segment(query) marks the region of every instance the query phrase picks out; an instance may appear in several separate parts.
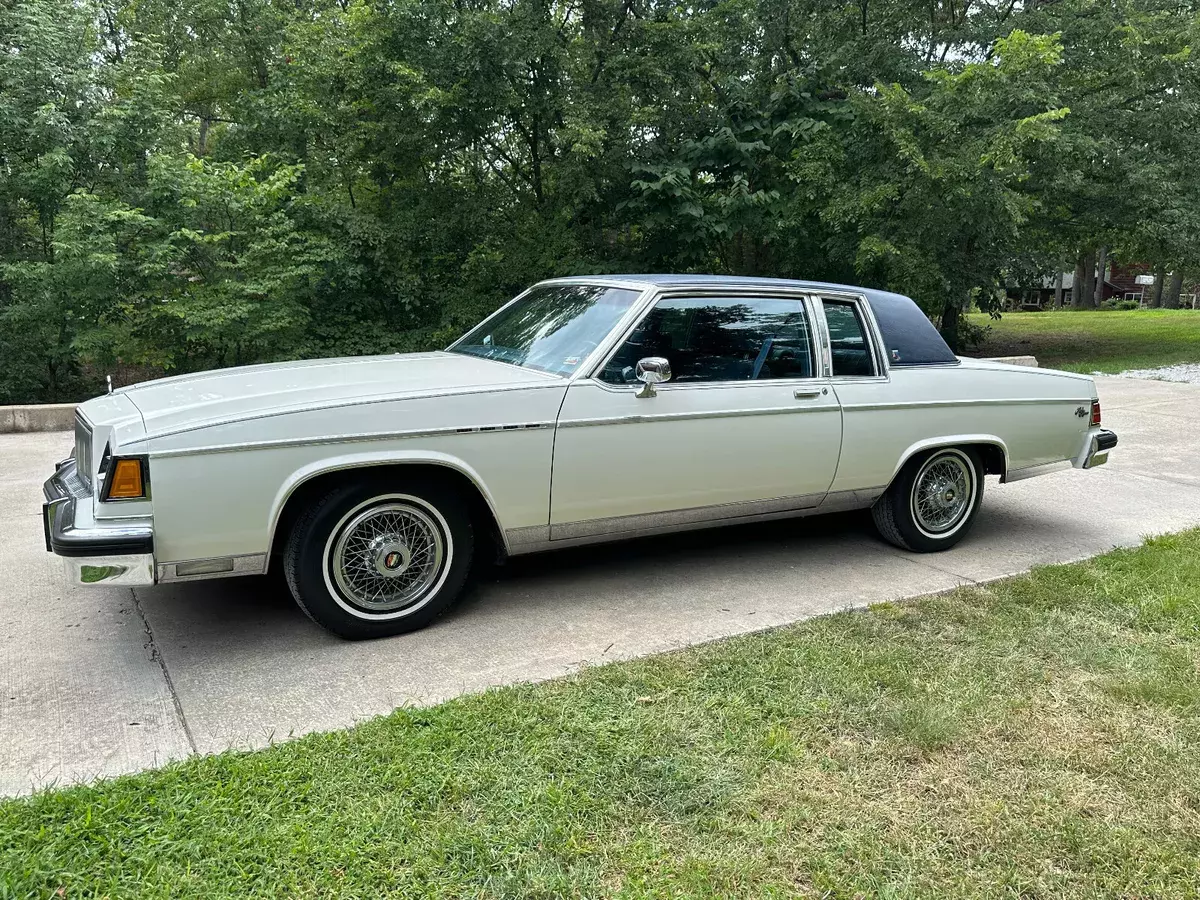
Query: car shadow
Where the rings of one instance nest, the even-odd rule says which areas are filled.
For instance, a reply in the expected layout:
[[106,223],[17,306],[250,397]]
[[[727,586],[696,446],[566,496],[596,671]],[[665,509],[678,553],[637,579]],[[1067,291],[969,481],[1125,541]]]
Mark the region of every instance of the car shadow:
[[851,512],[754,523],[722,526],[555,550],[511,558],[504,563],[479,573],[482,583],[517,578],[531,578],[567,570],[584,573],[591,569],[606,571],[614,566],[651,561],[663,563],[700,556],[708,560],[715,556],[740,555],[770,546],[773,550],[784,544],[803,544],[818,536],[829,537],[852,533],[868,535],[871,527],[869,513]]
[[[786,579],[795,567],[815,567],[836,581],[853,575],[838,576],[840,559],[853,569],[866,559],[901,556],[926,564],[929,568],[953,571],[949,561],[960,554],[977,557],[979,546],[1005,540],[1004,535],[1022,534],[1022,544],[1052,546],[1063,522],[1006,504],[983,508],[972,534],[938,563],[891,547],[876,535],[867,512],[861,511],[720,527],[556,550],[511,558],[501,564],[479,561],[461,599],[429,628],[470,628],[484,622],[493,625],[506,616],[537,616],[544,611],[569,626],[572,607],[584,616],[598,608],[625,609],[649,592],[676,592],[696,578],[699,604],[715,578],[737,581]],[[231,652],[278,641],[296,646],[321,646],[342,641],[311,622],[293,600],[281,571],[276,567],[267,575],[163,585],[136,590],[157,633],[162,629],[175,642],[219,644]],[[561,602],[564,598],[579,601],[579,608]]]
[[[797,550],[817,539],[872,535],[869,515],[861,511],[812,517],[718,527],[551,551],[511,558],[500,564],[479,560],[459,602],[439,622],[466,619],[496,601],[511,602],[514,586],[520,594],[536,594],[549,582],[559,583],[563,578],[592,579],[622,571],[636,578],[640,572],[687,570],[689,563],[719,564],[722,559],[739,558],[741,566],[754,565],[758,555],[765,571],[775,564],[781,549],[794,546]],[[186,582],[138,589],[138,596],[157,620],[167,615],[192,628],[224,631],[230,641],[238,642],[238,635],[301,627],[337,641],[312,623],[295,603],[282,573],[276,565],[268,575]]]

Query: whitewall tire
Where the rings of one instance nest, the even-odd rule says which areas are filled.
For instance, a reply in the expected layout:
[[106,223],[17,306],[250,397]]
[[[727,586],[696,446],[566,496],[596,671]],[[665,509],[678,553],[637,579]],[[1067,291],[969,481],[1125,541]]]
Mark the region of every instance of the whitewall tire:
[[316,500],[294,525],[285,549],[284,568],[295,601],[317,623],[349,640],[386,636],[422,628],[454,602],[467,579],[473,548],[473,532],[468,506],[454,490],[438,483],[396,486],[367,481],[333,490]]
[[981,503],[983,492],[983,468],[977,454],[970,448],[945,447],[919,454],[908,462],[872,509],[873,518],[880,533],[887,541],[904,549],[921,552],[934,552],[948,549],[958,543],[970,529]]

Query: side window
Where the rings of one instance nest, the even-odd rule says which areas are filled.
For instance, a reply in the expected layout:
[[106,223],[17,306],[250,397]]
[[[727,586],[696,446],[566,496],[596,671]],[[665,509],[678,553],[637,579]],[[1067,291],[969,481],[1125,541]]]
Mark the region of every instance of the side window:
[[865,338],[865,328],[855,304],[850,302],[831,300],[822,300],[830,338],[833,376],[871,376],[875,374],[869,343]]
[[666,358],[672,367],[672,382],[681,384],[778,378],[805,378],[813,376],[812,343],[803,303],[798,299],[741,297],[733,298],[665,298],[656,304],[598,375],[605,382],[616,384],[636,384],[635,367],[638,360],[652,355]]

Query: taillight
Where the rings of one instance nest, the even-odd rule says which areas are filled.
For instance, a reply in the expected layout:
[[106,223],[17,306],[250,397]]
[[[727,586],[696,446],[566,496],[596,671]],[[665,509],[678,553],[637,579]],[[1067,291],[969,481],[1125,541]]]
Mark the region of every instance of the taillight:
[[1099,400],[1092,400],[1091,415],[1091,426],[1095,427],[1101,425],[1101,406]]

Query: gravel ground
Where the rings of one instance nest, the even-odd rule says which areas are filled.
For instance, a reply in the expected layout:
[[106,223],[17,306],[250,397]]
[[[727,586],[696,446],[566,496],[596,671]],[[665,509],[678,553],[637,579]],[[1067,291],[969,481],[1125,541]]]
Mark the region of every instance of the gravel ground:
[[[1200,384],[1200,364],[1180,364],[1148,369],[1137,369],[1127,370],[1119,373],[1118,377],[1167,381]],[[1093,375],[1104,374],[1097,372]]]

